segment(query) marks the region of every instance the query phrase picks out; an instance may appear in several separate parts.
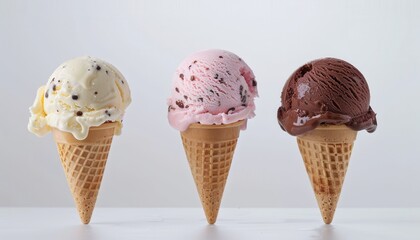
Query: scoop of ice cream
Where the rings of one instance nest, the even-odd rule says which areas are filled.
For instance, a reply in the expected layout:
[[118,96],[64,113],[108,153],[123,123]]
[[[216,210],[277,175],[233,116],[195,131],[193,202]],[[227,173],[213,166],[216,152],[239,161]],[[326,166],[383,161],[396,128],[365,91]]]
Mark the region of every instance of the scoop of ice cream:
[[[214,125],[227,124],[251,118],[255,116],[255,112],[254,97],[258,96],[257,89],[257,84],[254,74],[247,64],[240,58],[236,55],[230,52],[222,50],[208,50],[195,53],[185,59],[178,67],[173,78],[173,82],[172,93],[168,100],[168,118],[171,126],[181,131],[186,130],[191,123],[199,123],[207,125]],[[246,121],[242,128],[246,129]]]
[[359,70],[352,65],[342,60],[331,58],[325,58],[312,61],[304,65],[298,69],[290,76],[283,89],[281,97],[282,105],[278,110],[277,116],[279,123],[283,130],[294,136],[299,135],[314,129],[321,124],[345,124],[350,128],[357,131],[365,129],[369,132],[375,131],[377,124],[376,115],[370,106],[370,94],[368,85],[364,77]]
[[29,118],[28,130],[39,136],[45,135],[53,128],[72,133],[75,138],[81,140],[86,138],[90,127],[98,126],[106,122],[119,122],[118,126],[115,130],[115,134],[120,134],[122,125],[121,123],[125,110],[131,101],[130,90],[128,85],[122,74],[112,65],[102,60],[92,57],[86,56],[72,59],[62,64],[53,72],[46,85],[39,88],[37,94],[34,104],[30,108],[31,117]]

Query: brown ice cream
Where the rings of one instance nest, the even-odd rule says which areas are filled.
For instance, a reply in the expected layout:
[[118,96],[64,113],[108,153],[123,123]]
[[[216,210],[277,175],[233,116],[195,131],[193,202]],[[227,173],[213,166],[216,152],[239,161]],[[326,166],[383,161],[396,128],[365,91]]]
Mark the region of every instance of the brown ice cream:
[[300,135],[314,129],[321,124],[343,124],[356,131],[365,129],[369,132],[375,131],[377,124],[376,115],[370,106],[370,95],[369,88],[365,79],[358,69],[345,61],[333,58],[325,58],[312,61],[304,65],[298,69],[290,76],[283,89],[281,97],[282,105],[278,110],[277,116],[279,123],[283,130],[294,136]]

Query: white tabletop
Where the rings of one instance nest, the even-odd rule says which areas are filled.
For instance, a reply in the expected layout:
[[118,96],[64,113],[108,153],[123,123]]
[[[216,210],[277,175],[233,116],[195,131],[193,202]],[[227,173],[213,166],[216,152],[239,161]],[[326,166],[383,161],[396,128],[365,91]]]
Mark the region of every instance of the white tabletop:
[[159,208],[149,209],[127,208],[96,208],[90,225],[84,225],[80,223],[76,210],[72,208],[0,208],[0,239],[28,239],[32,240],[45,239],[69,240],[122,239],[166,239],[175,240],[179,239],[216,240],[221,239],[225,240],[238,239],[242,240],[275,239],[291,240],[296,239],[324,239],[328,240],[341,239],[361,240],[366,239],[372,240],[379,239],[383,240],[390,239],[420,239],[420,209],[337,209],[333,224],[329,225],[323,224],[318,209],[266,209],[259,208],[249,209],[220,209],[217,225],[208,225],[201,209],[195,208]]

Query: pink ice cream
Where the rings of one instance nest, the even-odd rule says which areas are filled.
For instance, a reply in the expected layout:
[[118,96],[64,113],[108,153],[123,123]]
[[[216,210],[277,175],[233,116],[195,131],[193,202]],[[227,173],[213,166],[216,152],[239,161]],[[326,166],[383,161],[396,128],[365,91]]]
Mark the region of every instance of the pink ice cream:
[[258,96],[257,85],[254,74],[247,64],[238,56],[230,52],[222,50],[207,50],[195,53],[185,59],[178,67],[173,78],[173,84],[172,93],[168,101],[168,119],[171,126],[181,131],[185,131],[191,123],[198,123],[208,125],[216,125],[233,123],[241,120],[245,120],[242,130],[246,128],[246,120],[255,116],[255,111],[254,98]]

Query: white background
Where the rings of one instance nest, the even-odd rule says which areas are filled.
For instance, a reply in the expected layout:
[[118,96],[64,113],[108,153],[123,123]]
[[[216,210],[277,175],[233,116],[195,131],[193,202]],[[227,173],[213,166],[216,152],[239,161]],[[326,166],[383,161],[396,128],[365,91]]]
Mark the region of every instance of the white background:
[[210,48],[219,48],[231,51],[243,58],[254,71],[257,78],[260,96],[256,101],[257,116],[249,121],[247,130],[241,133],[223,200],[223,207],[317,207],[294,137],[283,132],[277,124],[276,111],[280,104],[280,94],[284,83],[294,70],[309,60],[329,56],[341,58],[355,65],[365,76],[371,88],[371,105],[376,112],[379,125],[375,133],[359,132],[340,201],[340,207],[420,207],[419,109],[417,101],[420,84],[420,1],[410,1],[199,1],[191,0],[179,1],[24,1],[2,0],[0,4],[0,64],[1,68],[0,105],[1,112],[0,145],[0,206],[56,207],[73,205],[52,136],[39,138],[27,131],[28,109],[35,97],[37,88],[46,82],[53,70],[65,60],[82,55],[96,56],[112,63],[124,74],[131,87],[133,101],[127,110],[122,135],[114,139],[97,206],[114,207],[196,207],[200,205],[178,132],[170,127],[167,121],[166,98],[170,92],[172,75],[179,62],[192,52]]

